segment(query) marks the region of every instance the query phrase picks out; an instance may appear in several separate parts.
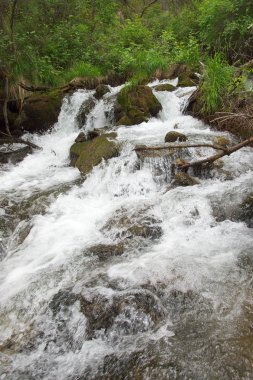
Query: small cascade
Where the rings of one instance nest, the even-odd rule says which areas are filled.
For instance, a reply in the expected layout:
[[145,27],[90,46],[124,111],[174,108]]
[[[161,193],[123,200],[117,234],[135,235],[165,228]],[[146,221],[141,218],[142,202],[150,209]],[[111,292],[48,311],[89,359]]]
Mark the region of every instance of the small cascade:
[[[196,186],[169,186],[177,173],[176,160],[194,161],[213,154],[213,149],[204,147],[159,150],[168,132],[177,130],[187,136],[187,143],[212,143],[218,135],[234,140],[229,134],[215,131],[200,121],[182,112],[194,88],[176,88],[173,92],[155,90],[158,81],[149,84],[162,106],[162,111],[147,122],[130,126],[114,126],[113,121],[113,104],[120,87],[113,88],[99,100],[95,99],[94,92],[80,90],[64,99],[58,121],[50,133],[24,136],[43,148],[28,155],[19,163],[7,162],[0,167],[0,293],[0,379],[92,380],[99,379],[215,379],[251,379],[253,342],[249,334],[252,324],[252,231],[248,222],[241,219],[240,206],[252,194],[253,168],[251,148],[244,148],[225,158],[205,173],[190,170],[189,174],[199,178]],[[98,164],[84,179],[76,168],[70,167],[69,149],[80,131],[93,131],[116,131],[120,150],[119,155]],[[92,106],[83,119],[77,117],[83,105],[92,99]],[[153,148],[136,152],[136,147],[140,145]],[[161,81],[177,85],[176,81]]]

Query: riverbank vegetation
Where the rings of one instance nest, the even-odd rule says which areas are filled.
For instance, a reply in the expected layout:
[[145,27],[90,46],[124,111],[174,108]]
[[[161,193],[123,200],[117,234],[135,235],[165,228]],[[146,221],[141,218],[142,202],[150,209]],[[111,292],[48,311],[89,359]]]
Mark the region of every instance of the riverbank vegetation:
[[20,82],[35,86],[60,86],[76,77],[95,77],[109,75],[120,75],[136,84],[147,81],[156,72],[164,70],[172,64],[179,63],[187,64],[191,69],[204,74],[202,93],[204,100],[204,111],[213,112],[220,108],[225,94],[234,93],[252,73],[253,64],[240,69],[245,64],[253,59],[253,5],[252,0],[96,0],[7,0],[0,3],[1,18],[0,43],[0,64],[2,80],[8,78],[8,83],[15,85]]

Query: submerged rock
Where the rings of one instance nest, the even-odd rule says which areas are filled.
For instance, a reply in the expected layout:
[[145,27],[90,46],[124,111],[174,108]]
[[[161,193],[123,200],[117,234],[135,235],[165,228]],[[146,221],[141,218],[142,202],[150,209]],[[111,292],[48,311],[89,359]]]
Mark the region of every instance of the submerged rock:
[[187,140],[187,136],[181,133],[175,131],[171,131],[167,133],[165,137],[165,142],[169,143],[170,142],[177,142],[175,141],[183,142]]
[[115,120],[118,125],[133,125],[148,121],[151,116],[157,116],[162,107],[158,100],[153,94],[151,89],[147,86],[140,85],[134,88],[128,87],[123,88],[118,94],[116,103],[114,109],[114,114]]
[[231,143],[231,141],[227,138],[223,136],[218,136],[214,138],[214,143],[221,146],[222,147],[226,147],[230,145]]
[[85,123],[86,123],[88,115],[95,106],[96,103],[94,99],[91,97],[83,102],[78,112],[75,120],[79,128],[82,128]]
[[80,299],[81,311],[87,319],[87,339],[93,339],[100,330],[105,334],[108,333],[111,328],[119,334],[127,335],[146,331],[162,320],[164,316],[164,309],[160,303],[158,298],[148,291],[140,290],[134,290],[128,291],[117,292],[110,295],[106,295],[95,292],[85,292]]
[[71,165],[77,167],[81,173],[86,175],[91,171],[93,167],[101,163],[102,159],[109,159],[118,155],[118,146],[116,142],[109,140],[116,137],[115,132],[110,134],[105,134],[97,137],[90,141],[75,143],[71,146],[70,151],[70,155]]
[[174,178],[171,184],[172,187],[185,186],[192,186],[201,183],[194,178],[188,175],[187,173],[183,172],[179,172],[177,173],[176,173]]
[[106,259],[115,256],[119,256],[123,254],[124,252],[124,245],[123,243],[120,243],[116,244],[101,244],[95,245],[89,248],[89,252],[99,257],[99,259]]
[[253,228],[253,193],[251,193],[251,194],[247,196],[239,206],[239,208],[234,212],[233,219],[236,220],[245,222],[249,228]]

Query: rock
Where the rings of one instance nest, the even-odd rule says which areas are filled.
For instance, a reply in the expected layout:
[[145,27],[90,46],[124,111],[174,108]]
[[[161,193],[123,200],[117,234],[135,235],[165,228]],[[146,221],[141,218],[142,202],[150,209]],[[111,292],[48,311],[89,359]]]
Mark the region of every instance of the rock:
[[27,155],[32,153],[32,148],[28,146],[25,147],[16,149],[17,150],[10,150],[6,152],[0,151],[0,163],[4,164],[5,163],[11,162],[11,163],[15,164],[23,160]]
[[108,139],[117,137],[115,133],[105,134],[97,137],[90,141],[83,142],[79,143],[75,143],[71,146],[70,150],[70,154],[71,166],[77,167],[81,173],[85,175],[89,173],[92,169],[96,165],[100,164],[103,158],[107,160],[118,155],[118,145],[113,141],[111,141]]
[[106,259],[115,256],[119,256],[123,254],[124,252],[124,245],[123,243],[120,243],[116,244],[101,244],[95,245],[89,248],[89,252],[99,257],[99,259]]
[[109,332],[110,328],[113,328],[125,335],[146,331],[153,326],[162,320],[164,316],[164,310],[158,299],[149,291],[139,290],[126,291],[118,292],[111,295],[100,294],[97,292],[84,292],[80,301],[81,311],[87,319],[87,339],[91,339],[95,337],[97,331],[101,330],[105,333]]
[[15,127],[20,128],[24,131],[31,132],[43,132],[49,129],[57,122],[61,107],[62,99],[62,94],[58,92],[42,95],[34,95],[26,99],[24,102],[22,110],[19,116],[15,122]]
[[249,228],[253,228],[253,193],[252,193],[246,197],[240,205],[238,209],[234,212],[233,219],[234,220],[238,221],[242,221],[246,223]]
[[177,88],[171,84],[167,84],[169,83],[165,84],[161,84],[154,87],[155,90],[158,91],[166,91],[170,92],[175,90]]
[[177,172],[171,184],[172,187],[185,186],[191,186],[199,184],[199,182],[195,179],[190,176],[186,173],[182,172]]
[[132,125],[139,124],[148,120],[152,116],[156,116],[162,108],[161,104],[159,102],[153,94],[151,89],[148,86],[140,85],[134,88],[126,87],[121,90],[117,97],[117,100],[114,108],[114,112],[115,122],[119,125]]
[[169,143],[170,142],[177,142],[175,141],[183,142],[187,140],[187,139],[186,135],[183,134],[175,131],[171,131],[167,133],[165,137],[165,142]]
[[219,145],[223,147],[226,147],[231,144],[230,140],[227,138],[223,136],[218,136],[213,139],[215,140],[213,140],[216,145]]
[[87,117],[88,115],[95,106],[95,100],[91,97],[83,102],[79,110],[75,119],[77,124],[79,128],[82,128],[86,122],[87,121]]
[[96,89],[94,97],[99,100],[100,99],[107,93],[110,92],[109,88],[108,86],[103,84],[99,84],[96,88]]
[[166,70],[157,73],[157,78],[160,79],[171,79],[178,78],[178,86],[181,87],[195,86],[199,81],[198,77],[194,72],[188,65],[181,63],[176,63],[178,64],[173,64]]
[[79,143],[87,141],[87,138],[84,132],[80,132],[75,140],[76,143]]
[[237,265],[241,268],[252,274],[253,272],[253,254],[252,249],[246,249],[239,253],[237,260]]
[[122,239],[126,243],[135,238],[141,238],[154,240],[160,238],[162,234],[162,229],[159,225],[160,221],[150,216],[148,216],[140,212],[137,214],[128,215],[127,210],[119,210],[119,214],[109,220],[106,224],[102,229],[102,232],[107,232],[110,236],[113,235],[117,239]]

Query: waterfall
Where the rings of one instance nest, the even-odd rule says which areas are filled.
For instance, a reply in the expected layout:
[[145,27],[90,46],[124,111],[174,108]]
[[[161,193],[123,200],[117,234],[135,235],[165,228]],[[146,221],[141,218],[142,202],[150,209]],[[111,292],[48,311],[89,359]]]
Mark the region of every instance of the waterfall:
[[[195,148],[162,157],[138,159],[134,149],[137,144],[158,145],[163,143],[166,133],[175,129],[187,135],[189,142],[211,143],[216,136],[225,136],[233,140],[229,134],[215,131],[200,121],[182,113],[193,88],[179,88],[172,92],[153,92],[164,107],[157,117],[139,125],[114,127],[112,112],[115,96],[122,87],[116,87],[97,102],[81,129],[90,130],[95,128],[116,130],[121,149],[119,156],[100,163],[86,178],[82,178],[78,170],[69,166],[69,149],[80,131],[75,119],[83,102],[94,95],[94,91],[80,90],[64,99],[58,121],[51,132],[24,136],[44,149],[35,152],[16,165],[10,163],[0,166],[0,267],[0,379],[124,379],[237,378],[251,379],[253,342],[246,337],[252,322],[252,268],[241,263],[253,260],[251,254],[253,240],[252,231],[245,223],[231,218],[232,212],[250,192],[253,184],[253,165],[251,148],[244,148],[223,159],[222,171],[209,176],[200,176],[198,186],[167,188],[176,172],[173,164],[178,157],[193,160],[212,154],[212,148]],[[158,82],[148,84],[153,88]]]

